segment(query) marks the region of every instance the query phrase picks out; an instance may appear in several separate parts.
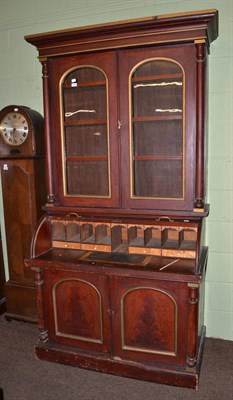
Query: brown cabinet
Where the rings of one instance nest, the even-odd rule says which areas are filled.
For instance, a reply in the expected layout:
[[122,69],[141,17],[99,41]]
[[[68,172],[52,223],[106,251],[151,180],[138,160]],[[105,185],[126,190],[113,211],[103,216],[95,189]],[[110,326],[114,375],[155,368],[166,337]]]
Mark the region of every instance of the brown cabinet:
[[205,201],[205,126],[206,70],[209,45],[217,36],[217,10],[208,10],[203,12],[180,14],[56,32],[27,36],[26,40],[37,47],[43,68],[43,80],[47,146],[47,203],[44,208],[45,214],[34,233],[30,258],[25,262],[35,273],[38,291],[40,342],[35,349],[39,358],[121,375],[182,386],[197,388],[205,333],[203,318],[203,298],[208,249],[204,245],[204,224],[209,208]]

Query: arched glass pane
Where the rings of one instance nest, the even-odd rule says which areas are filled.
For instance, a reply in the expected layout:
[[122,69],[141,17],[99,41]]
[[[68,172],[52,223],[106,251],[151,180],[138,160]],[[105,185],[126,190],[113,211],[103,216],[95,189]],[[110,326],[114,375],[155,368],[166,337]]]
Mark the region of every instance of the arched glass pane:
[[141,65],[134,71],[131,81],[131,86],[132,94],[131,99],[132,105],[131,122],[131,197],[146,198],[183,198],[183,161],[184,157],[183,150],[184,145],[183,132],[183,89],[184,83],[183,76],[183,72],[180,66],[173,61],[161,59],[157,59],[148,61]]
[[65,77],[62,87],[63,94],[64,138],[63,137],[64,178],[65,194],[75,196],[108,197],[110,193],[109,184],[109,161],[107,107],[106,78],[103,72],[96,68],[87,66],[75,69]]

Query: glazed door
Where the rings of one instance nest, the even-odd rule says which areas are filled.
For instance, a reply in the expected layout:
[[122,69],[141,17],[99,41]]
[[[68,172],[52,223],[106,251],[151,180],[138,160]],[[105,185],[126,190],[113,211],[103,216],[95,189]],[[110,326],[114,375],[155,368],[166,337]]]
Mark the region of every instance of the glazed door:
[[114,354],[120,358],[161,362],[185,364],[185,359],[187,342],[186,333],[188,322],[188,315],[187,286],[176,282],[166,282],[132,278],[127,279],[115,277],[112,280],[112,287],[111,292],[113,300],[113,332]]
[[53,269],[49,270],[45,270],[44,288],[44,292],[46,300],[46,308],[45,312],[49,335],[49,339],[56,343],[58,343],[87,350],[94,350],[109,353],[110,351],[111,332],[109,314],[108,312],[110,308],[109,303],[108,277],[96,274],[72,271],[60,271]]
[[118,167],[117,118],[118,103],[117,99],[116,66],[116,54],[110,52],[82,55],[52,60],[50,67],[52,81],[51,90],[52,108],[53,106],[51,133],[56,159],[55,171],[57,171],[56,182],[58,202],[63,205],[69,205],[93,207],[119,206],[119,198]]
[[122,51],[120,55],[120,68],[124,73],[120,73],[120,80],[121,102],[120,114],[121,126],[122,172],[123,189],[122,196],[123,207],[128,208],[181,209],[179,210],[193,209],[194,181],[194,161],[195,106],[195,54],[193,45],[159,48],[143,50],[130,50]]

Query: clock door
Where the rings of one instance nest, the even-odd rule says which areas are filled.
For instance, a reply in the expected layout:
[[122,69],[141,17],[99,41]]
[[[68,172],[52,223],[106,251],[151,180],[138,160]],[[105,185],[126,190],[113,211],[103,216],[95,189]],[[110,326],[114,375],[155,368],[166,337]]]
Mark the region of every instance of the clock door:
[[[81,55],[58,61],[51,61],[52,76],[57,82],[52,86],[57,88],[54,98],[55,111],[52,115],[54,127],[52,134],[54,138],[54,145],[58,145],[57,151],[62,162],[57,164],[58,197],[60,204],[82,206],[117,206],[119,202],[118,186],[118,154],[117,135],[116,64],[115,55],[111,53],[89,55]],[[114,102],[110,104],[109,99],[110,95]],[[60,113],[60,120],[56,117]]]
[[170,49],[166,48],[145,50],[144,52],[136,50],[122,51],[121,56],[121,63],[125,74],[121,74],[121,98],[127,99],[121,109],[122,131],[122,154],[124,169],[122,176],[124,190],[123,195],[123,206],[134,208],[175,209],[193,209],[194,173],[193,167],[194,163],[193,156],[190,151],[194,144],[195,121],[189,111],[195,106],[195,91],[194,80],[195,70],[189,71],[185,60],[189,60],[189,66],[193,57],[193,65],[195,65],[193,48],[190,46],[183,48]]
[[9,273],[9,279],[5,284],[6,306],[6,314],[8,318],[13,318],[33,321],[37,321],[37,313],[36,296],[33,272],[25,266],[24,260],[29,256],[30,252],[31,238],[36,225],[37,221],[41,215],[41,206],[45,200],[45,188],[42,184],[38,185],[38,182],[42,182],[45,173],[44,168],[44,160],[39,158],[35,159],[24,158],[20,159],[13,158],[6,160],[0,160],[2,193],[4,210],[4,218],[6,237],[7,254]]

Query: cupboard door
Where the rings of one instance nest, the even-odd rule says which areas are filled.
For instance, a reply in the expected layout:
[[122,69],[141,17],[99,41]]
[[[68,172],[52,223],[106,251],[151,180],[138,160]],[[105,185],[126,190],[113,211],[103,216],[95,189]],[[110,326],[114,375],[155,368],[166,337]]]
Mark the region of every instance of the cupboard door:
[[[51,60],[51,65],[55,106],[60,116],[60,121],[55,111],[52,116],[58,143],[57,148],[60,155],[57,167],[58,173],[57,177],[60,202],[67,205],[86,206],[115,206],[119,205],[118,170],[117,117],[117,108],[116,61],[114,53],[79,55],[65,59]],[[115,100],[110,104],[110,98]],[[60,138],[57,132],[61,132]]]
[[[190,46],[179,46],[175,49],[170,48],[141,50],[130,50],[121,52],[120,64],[123,72],[120,76],[120,83],[121,99],[128,99],[121,105],[122,135],[122,162],[125,172],[122,176],[124,189],[123,196],[123,206],[135,208],[188,209],[193,209],[194,160],[191,150],[194,143],[195,119],[195,87],[194,83],[195,69],[194,49]],[[193,58],[193,70],[189,70]]]
[[108,312],[109,308],[108,283],[108,278],[100,275],[69,271],[60,271],[53,269],[51,270],[45,270],[45,278],[46,316],[48,326],[49,338],[53,342],[89,350],[101,351],[106,353],[110,352],[110,338],[111,334],[109,316]]
[[122,358],[139,360],[185,364],[186,334],[187,321],[188,321],[187,291],[186,286],[175,282],[164,282],[133,278],[125,279],[114,277],[112,280],[112,288],[111,292],[114,298],[113,311],[113,330],[114,354]]

